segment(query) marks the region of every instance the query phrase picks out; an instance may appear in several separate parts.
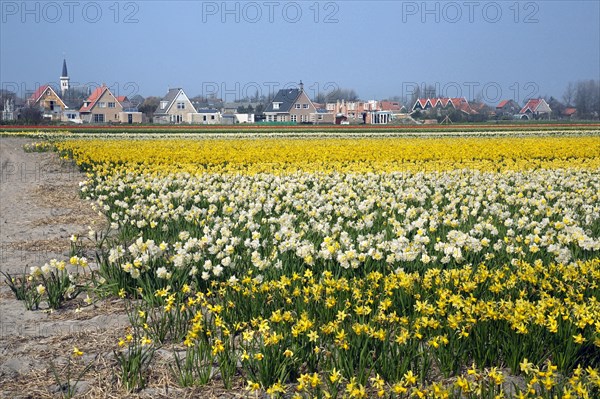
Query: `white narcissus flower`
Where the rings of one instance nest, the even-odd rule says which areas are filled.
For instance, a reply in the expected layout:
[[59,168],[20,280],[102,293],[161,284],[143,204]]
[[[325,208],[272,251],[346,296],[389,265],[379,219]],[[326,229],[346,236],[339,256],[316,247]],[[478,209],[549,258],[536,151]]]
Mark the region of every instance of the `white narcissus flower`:
[[167,271],[166,267],[161,267],[156,270],[157,277],[163,279],[170,279],[171,277],[171,273]]

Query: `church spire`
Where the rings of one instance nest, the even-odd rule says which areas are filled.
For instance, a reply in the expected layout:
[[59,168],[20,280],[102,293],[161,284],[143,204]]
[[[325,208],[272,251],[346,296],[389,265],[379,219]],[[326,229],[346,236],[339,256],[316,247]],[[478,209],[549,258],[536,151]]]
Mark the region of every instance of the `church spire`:
[[61,94],[64,96],[67,91],[69,90],[70,86],[70,79],[68,76],[66,61],[66,59],[63,59],[62,76],[61,74],[60,80],[60,84]]
[[68,77],[67,67],[66,60],[67,59],[63,59],[63,62],[62,73],[61,77]]

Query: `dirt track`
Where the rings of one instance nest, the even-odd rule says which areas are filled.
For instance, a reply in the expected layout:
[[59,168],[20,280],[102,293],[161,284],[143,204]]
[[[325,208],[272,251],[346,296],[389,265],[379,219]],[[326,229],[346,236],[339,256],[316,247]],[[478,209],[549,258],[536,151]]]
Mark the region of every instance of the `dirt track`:
[[[90,224],[101,223],[102,219],[92,211],[90,204],[79,198],[78,183],[86,178],[72,165],[61,161],[53,153],[24,153],[23,147],[30,139],[0,137],[0,271],[16,275],[29,271],[30,266],[41,266],[52,258],[68,259],[71,234],[85,235]],[[76,312],[77,305],[73,303],[58,311],[50,313],[44,310],[28,311],[22,302],[16,300],[2,276],[0,286],[0,397],[12,398],[21,397],[46,397],[50,395],[52,380],[47,379],[50,359],[60,364],[66,361],[74,344],[87,348],[92,341],[111,336],[116,327],[123,327],[126,323],[126,316],[112,314],[96,306],[81,309]]]
[[[17,300],[4,281],[4,277],[0,275],[0,398],[62,398],[50,366],[55,365],[64,384],[67,375],[66,368],[75,345],[85,353],[74,365],[70,375],[74,376],[88,364],[93,365],[77,386],[76,398],[232,398],[247,397],[247,392],[240,387],[231,391],[224,391],[220,382],[197,388],[179,388],[164,361],[172,362],[172,349],[160,348],[155,355],[148,378],[148,386],[143,391],[128,394],[119,386],[117,365],[113,353],[119,338],[123,337],[129,324],[122,299],[114,298],[100,300],[89,306],[80,298],[66,302],[60,310],[50,312],[46,309],[27,311],[23,302]],[[71,235],[85,236],[91,224],[97,231],[105,219],[92,211],[91,204],[79,197],[79,183],[86,177],[70,164],[60,160],[55,153],[25,153],[22,147],[33,139],[0,137],[0,271],[16,275],[28,272],[31,266],[41,266],[53,258],[68,260]]]

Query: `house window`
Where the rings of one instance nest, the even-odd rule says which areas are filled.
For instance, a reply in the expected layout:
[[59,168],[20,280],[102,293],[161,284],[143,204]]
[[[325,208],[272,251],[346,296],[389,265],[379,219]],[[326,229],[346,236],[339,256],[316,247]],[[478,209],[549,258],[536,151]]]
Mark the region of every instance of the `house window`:
[[275,110],[279,110],[280,106],[280,103],[276,102],[274,102],[273,105],[273,109]]
[[98,105],[99,108],[104,108],[106,107],[106,103],[104,102],[99,102]]
[[297,104],[299,103],[295,104],[295,108],[298,109],[302,108],[301,107],[301,104]]
[[297,122],[297,115],[293,115],[295,114],[291,115],[291,122]]
[[211,115],[211,119],[214,120],[215,118],[215,116],[213,115]]
[[301,122],[307,122],[307,118],[306,115],[301,115]]
[[319,120],[323,120],[323,115],[319,114],[318,117]]
[[182,110],[185,109],[185,103],[183,102],[178,102],[177,104],[177,108],[178,110]]
[[97,123],[103,123],[104,121],[104,114],[94,114],[94,122]]
[[166,101],[161,101],[160,103],[160,107],[161,109],[165,109],[168,105],[168,102]]
[[115,102],[108,102],[108,108],[115,108]]
[[207,119],[206,115],[203,116],[203,121],[206,121]]
[[306,104],[301,105],[303,106],[303,109],[307,109],[310,107],[308,106],[310,105]]

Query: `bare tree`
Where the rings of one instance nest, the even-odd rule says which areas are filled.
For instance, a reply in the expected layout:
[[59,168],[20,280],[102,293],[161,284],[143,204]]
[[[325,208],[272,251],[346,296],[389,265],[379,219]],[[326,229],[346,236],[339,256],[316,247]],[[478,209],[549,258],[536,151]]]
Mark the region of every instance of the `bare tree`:
[[352,89],[337,88],[331,91],[325,95],[326,102],[335,102],[339,100],[354,101],[358,100],[358,96],[356,92]]
[[576,92],[574,98],[574,102],[578,115],[582,118],[586,118],[595,119],[599,117],[600,113],[600,83],[595,80],[585,80],[583,81],[579,81],[576,86]]
[[427,85],[424,90],[424,97],[427,98],[435,98],[436,96],[436,89],[435,85]]
[[572,102],[575,96],[576,91],[576,87],[574,83],[573,82],[569,82],[562,97],[565,106],[570,107],[573,105]]
[[416,102],[420,97],[421,94],[420,87],[417,87],[415,91],[413,92],[412,93],[410,100],[409,106],[412,108]]
[[43,119],[43,114],[40,108],[35,106],[27,106],[22,108],[20,114],[20,119],[25,123],[30,124],[34,124],[36,125],[41,123]]

